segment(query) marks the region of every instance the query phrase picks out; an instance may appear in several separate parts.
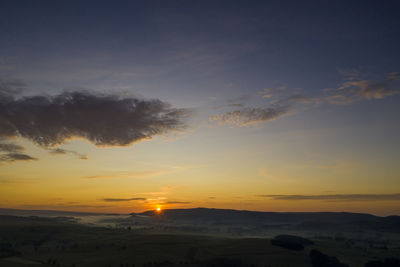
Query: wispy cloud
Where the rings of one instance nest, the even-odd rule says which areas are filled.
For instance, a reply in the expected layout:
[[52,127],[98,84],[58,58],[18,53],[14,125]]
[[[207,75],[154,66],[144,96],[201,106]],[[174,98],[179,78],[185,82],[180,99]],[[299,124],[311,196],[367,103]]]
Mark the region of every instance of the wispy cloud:
[[134,197],[130,198],[106,198],[102,199],[103,201],[108,202],[124,202],[137,201],[150,203],[155,204],[155,203],[165,205],[185,204],[189,204],[193,203],[189,201],[171,200],[168,200],[164,197],[149,198],[143,197]]
[[23,205],[24,207],[32,209],[49,209],[68,208],[105,208],[112,207],[109,205],[94,205],[74,203],[60,203],[58,204],[52,204],[48,205],[40,204],[29,204]]
[[149,170],[151,171],[126,172],[118,172],[110,174],[104,175],[99,175],[87,176],[84,178],[93,179],[98,179],[117,178],[141,178],[157,176],[166,174],[172,172],[172,170],[153,170],[155,171]]
[[400,192],[395,194],[338,194],[316,195],[259,195],[262,197],[269,198],[273,200],[280,200],[297,201],[301,200],[322,201],[400,201]]
[[264,122],[271,121],[288,114],[290,110],[288,106],[281,106],[279,107],[257,108],[245,108],[239,109],[229,112],[223,114],[219,114],[209,118],[210,121],[215,121],[221,124],[232,124],[238,126],[247,126],[253,124],[258,124]]
[[398,88],[392,83],[395,81],[400,79],[400,73],[396,72],[388,73],[382,80],[375,81],[369,80],[363,80],[357,79],[351,76],[336,89],[327,91],[327,95],[325,96],[325,100],[332,104],[350,104],[356,101],[363,99],[382,99],[386,97],[396,95],[400,93],[400,88]]
[[76,152],[77,151],[63,149],[59,148],[48,148],[49,152],[54,155],[60,155],[71,154],[79,158],[80,159],[84,160],[88,159],[87,155]]
[[225,103],[216,107],[216,109],[227,107],[241,107],[245,106],[245,103],[249,100],[249,96],[250,95],[246,94],[232,99],[230,99]]
[[0,99],[4,98],[5,97],[9,97],[13,95],[17,95],[21,93],[26,87],[25,83],[20,80],[6,77],[0,77]]
[[136,197],[132,198],[104,198],[103,201],[110,202],[121,202],[138,201],[146,201],[147,199],[148,198],[139,197]]
[[167,202],[163,202],[163,204],[172,204],[170,205],[175,204],[190,204],[193,202],[187,201],[165,201]]
[[236,110],[226,112],[209,117],[209,121],[213,121],[222,124],[229,124],[239,126],[246,126],[268,122],[296,112],[299,106],[310,108],[320,104],[329,103],[327,104],[338,105],[348,104],[365,99],[382,99],[386,97],[396,95],[400,93],[400,88],[396,87],[395,82],[400,80],[400,73],[396,72],[388,73],[383,79],[377,81],[360,79],[352,76],[347,77],[345,82],[341,83],[337,88],[326,89],[322,90],[320,94],[310,95],[306,95],[299,92],[288,92],[287,87],[280,87],[276,89],[266,89],[260,93],[261,97],[266,101],[265,106],[257,107],[247,107],[241,102],[232,102],[231,105],[224,105],[224,107],[236,107]]

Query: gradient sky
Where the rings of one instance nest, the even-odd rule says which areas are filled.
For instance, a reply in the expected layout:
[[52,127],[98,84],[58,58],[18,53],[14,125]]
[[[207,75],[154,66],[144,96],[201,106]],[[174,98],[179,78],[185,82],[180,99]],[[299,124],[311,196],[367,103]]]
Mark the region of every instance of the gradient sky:
[[157,207],[170,208],[207,207],[273,211],[341,211],[364,212],[382,215],[400,214],[400,35],[400,1],[19,1],[0,1],[0,208],[45,209],[109,212],[137,212]]

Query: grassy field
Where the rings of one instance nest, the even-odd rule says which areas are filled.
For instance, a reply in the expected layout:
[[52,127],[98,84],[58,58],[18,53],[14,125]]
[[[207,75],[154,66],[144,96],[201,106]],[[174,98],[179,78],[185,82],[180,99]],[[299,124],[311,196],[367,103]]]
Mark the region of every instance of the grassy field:
[[238,238],[218,237],[207,235],[179,234],[165,233],[158,231],[141,231],[118,228],[111,228],[88,226],[72,222],[65,219],[50,219],[3,216],[0,221],[0,267],[29,266],[71,266],[79,267],[90,266],[103,267],[112,266],[116,267],[149,266],[202,266],[212,262],[216,259],[232,260],[232,263],[223,263],[219,266],[235,266],[239,261],[244,265],[271,266],[311,266],[309,255],[311,249],[316,248],[326,254],[335,256],[342,262],[354,267],[364,266],[365,262],[372,259],[400,255],[400,249],[398,244],[392,244],[388,249],[372,247],[362,242],[351,242],[345,239],[313,239],[315,245],[308,247],[301,251],[294,251],[271,245],[270,239],[260,238]]

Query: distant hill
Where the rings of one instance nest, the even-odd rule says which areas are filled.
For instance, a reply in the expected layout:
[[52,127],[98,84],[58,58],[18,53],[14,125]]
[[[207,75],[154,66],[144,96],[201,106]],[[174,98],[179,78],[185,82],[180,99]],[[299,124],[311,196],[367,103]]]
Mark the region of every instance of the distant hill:
[[0,215],[4,215],[25,216],[32,216],[47,217],[78,216],[86,216],[107,215],[114,215],[112,214],[97,213],[89,212],[82,212],[70,211],[48,210],[30,210],[12,209],[0,208]]
[[[157,219],[166,221],[187,222],[209,223],[234,224],[248,223],[255,224],[298,224],[306,222],[335,223],[344,223],[361,221],[366,222],[378,222],[384,218],[382,217],[360,213],[336,212],[263,212],[239,210],[199,208],[195,208],[193,209],[171,209],[163,210],[161,214],[159,214],[155,211],[148,211],[141,213],[132,213],[132,217],[140,216],[153,217]],[[394,218],[399,216],[390,216]]]
[[[342,212],[265,212],[225,209],[199,208],[194,208],[190,209],[167,209],[159,213],[153,210],[140,213],[131,213],[131,219],[139,219],[144,223],[148,222],[151,223],[157,222],[157,223],[203,225],[250,225],[254,226],[277,225],[289,225],[296,226],[296,230],[310,230],[325,229],[339,225],[348,225],[382,231],[400,232],[400,216],[395,216],[381,217],[369,214]],[[116,214],[49,210],[28,210],[8,209],[0,208],[0,215],[26,216],[49,217],[72,217],[99,216],[120,215]],[[123,216],[118,218],[111,218],[117,222],[129,221],[129,217]]]

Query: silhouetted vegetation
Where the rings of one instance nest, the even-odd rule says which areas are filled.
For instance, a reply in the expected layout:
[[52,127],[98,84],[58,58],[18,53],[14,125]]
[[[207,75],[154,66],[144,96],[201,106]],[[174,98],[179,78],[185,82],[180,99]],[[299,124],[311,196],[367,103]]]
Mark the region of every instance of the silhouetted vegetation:
[[315,243],[312,241],[298,236],[288,235],[279,235],[275,237],[275,238],[271,240],[271,244],[277,246],[292,250],[304,250],[304,247],[309,245],[313,245]]
[[336,257],[326,255],[321,252],[317,250],[313,249],[310,253],[310,259],[313,267],[349,267],[348,265],[341,263],[340,262]]
[[381,261],[377,260],[373,261],[370,261],[365,264],[365,267],[400,267],[400,259],[394,258],[389,258]]

